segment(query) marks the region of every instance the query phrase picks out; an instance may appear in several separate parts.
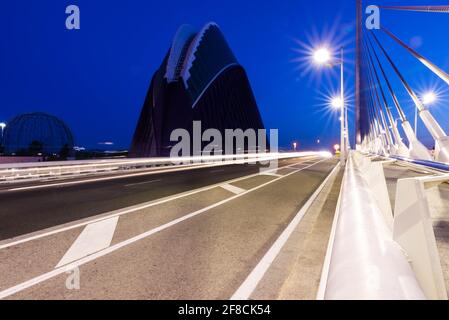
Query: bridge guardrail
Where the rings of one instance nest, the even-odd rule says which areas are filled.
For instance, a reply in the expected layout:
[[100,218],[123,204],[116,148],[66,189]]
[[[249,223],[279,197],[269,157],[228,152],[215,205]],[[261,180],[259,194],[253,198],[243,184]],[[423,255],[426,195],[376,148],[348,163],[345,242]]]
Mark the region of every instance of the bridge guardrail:
[[323,299],[415,299],[425,299],[426,297],[401,247],[393,239],[391,227],[377,200],[373,195],[373,189],[366,174],[370,170],[372,163],[369,159],[352,151],[347,163],[343,180],[339,204],[337,208],[335,229],[326,258],[329,262],[327,275],[322,278],[327,283],[320,285],[324,288]]

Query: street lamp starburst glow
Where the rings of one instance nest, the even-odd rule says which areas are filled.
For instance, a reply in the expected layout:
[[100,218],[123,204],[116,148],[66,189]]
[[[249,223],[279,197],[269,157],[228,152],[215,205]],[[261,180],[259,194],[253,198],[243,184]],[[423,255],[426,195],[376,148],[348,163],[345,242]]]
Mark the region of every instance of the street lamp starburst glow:
[[435,93],[430,91],[430,92],[425,93],[422,98],[422,102],[426,105],[429,105],[433,103],[437,100],[437,97]]
[[331,102],[331,106],[336,109],[338,109],[342,107],[343,103],[341,97],[335,97],[333,98],[332,98]]
[[316,50],[313,55],[313,59],[315,63],[320,65],[328,63],[331,59],[331,54],[329,50],[328,49],[323,47]]

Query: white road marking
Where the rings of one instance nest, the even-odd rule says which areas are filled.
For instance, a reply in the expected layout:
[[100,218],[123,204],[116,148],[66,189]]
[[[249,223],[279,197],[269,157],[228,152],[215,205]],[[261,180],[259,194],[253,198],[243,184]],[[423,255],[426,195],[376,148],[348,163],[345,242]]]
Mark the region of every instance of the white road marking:
[[119,217],[115,217],[87,225],[70,248],[56,266],[55,269],[63,266],[106,248],[110,246],[116,227]]
[[139,185],[148,184],[156,182],[158,182],[162,181],[161,179],[157,179],[157,180],[146,181],[137,183],[127,184],[124,186],[127,187],[137,186]]
[[260,175],[264,175],[278,177],[282,177],[282,175],[270,172],[261,172]]
[[[281,250],[305,214],[326,184],[332,175],[336,172],[339,167],[338,163],[331,172],[325,179],[308,200],[286,228],[260,261],[233,295],[230,299],[233,300],[248,300],[252,294],[270,266]],[[298,171],[304,170],[302,168]]]
[[[228,183],[228,184],[255,177],[260,173],[256,173],[227,181],[211,185],[175,195],[160,199],[121,209],[106,213],[100,214],[102,217],[97,218],[87,221],[78,223],[57,229],[29,236],[29,237],[10,242],[2,245],[0,245],[0,250],[34,240],[80,227],[88,225],[88,224],[118,216],[121,216],[130,213],[175,200],[192,195],[218,187],[224,183]],[[285,166],[267,171],[267,172],[292,167],[298,163]]]
[[235,194],[239,194],[245,192],[246,190],[235,186],[230,184],[224,184],[220,186],[222,187],[222,188]]
[[216,203],[207,207],[191,213],[160,226],[122,242],[116,244],[105,249],[85,257],[70,264],[56,269],[4,290],[0,292],[0,299],[10,296],[31,287],[48,280],[68,271],[72,270],[96,259],[106,255],[150,236],[196,216],[200,215],[200,214],[238,198],[249,193],[262,188],[268,185],[313,166],[319,163],[327,160],[328,159],[323,159],[308,167],[294,171],[281,177],[279,177],[249,190]]

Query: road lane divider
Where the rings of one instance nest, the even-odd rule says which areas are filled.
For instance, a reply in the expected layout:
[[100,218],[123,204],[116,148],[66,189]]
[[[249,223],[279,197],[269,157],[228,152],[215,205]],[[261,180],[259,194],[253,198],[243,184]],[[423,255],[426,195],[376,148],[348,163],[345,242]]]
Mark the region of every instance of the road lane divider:
[[68,271],[72,270],[88,263],[139,241],[185,221],[193,218],[205,212],[248,194],[296,173],[300,172],[320,163],[328,160],[327,158],[319,160],[308,166],[272,180],[246,191],[223,200],[209,206],[173,220],[127,240],[123,241],[97,252],[84,257],[67,265],[55,269],[51,271],[9,288],[2,291],[0,291],[0,299],[8,297],[29,288],[53,278]]

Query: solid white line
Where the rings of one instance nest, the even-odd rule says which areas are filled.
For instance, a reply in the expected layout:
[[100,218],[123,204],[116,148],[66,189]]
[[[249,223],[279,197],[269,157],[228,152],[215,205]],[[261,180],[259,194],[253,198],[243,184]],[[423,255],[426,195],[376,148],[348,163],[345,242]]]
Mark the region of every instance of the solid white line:
[[119,217],[114,217],[109,219],[87,225],[63,257],[56,266],[55,268],[58,268],[62,266],[104,249],[110,246],[116,227]]
[[[92,219],[92,220],[82,222],[58,229],[42,233],[0,245],[0,250],[13,246],[34,240],[83,226],[117,216],[121,216],[130,213],[148,208],[192,195],[218,187],[224,183],[228,183],[228,184],[258,176],[260,173],[256,173],[227,181],[192,190],[192,191],[182,193],[157,200],[150,201],[145,203],[100,214],[102,217]],[[297,164],[288,165],[280,168],[272,169],[268,171],[274,171],[280,169],[290,167]]]
[[[233,295],[230,299],[233,300],[247,300],[251,295],[281,250],[301,220],[330,178],[337,170],[340,167],[337,165],[325,179],[308,200],[286,228],[260,261]],[[304,170],[303,168],[298,171]]]
[[224,184],[220,186],[222,187],[222,188],[235,194],[239,194],[245,192],[246,190],[232,185],[230,184]]
[[22,283],[7,289],[0,292],[0,299],[7,297],[43,282],[61,274],[99,258],[138,241],[148,237],[154,234],[169,228],[175,225],[199,215],[200,214],[254,191],[294,174],[327,160],[326,158],[308,167],[294,171],[282,177],[277,178],[249,190],[216,203],[212,205],[181,217],[127,240],[116,244],[103,250],[83,258],[66,266],[58,268]]
[[137,186],[139,185],[148,184],[156,182],[158,182],[162,181],[162,179],[158,179],[156,180],[146,181],[137,183],[127,184],[124,186],[127,187]]

